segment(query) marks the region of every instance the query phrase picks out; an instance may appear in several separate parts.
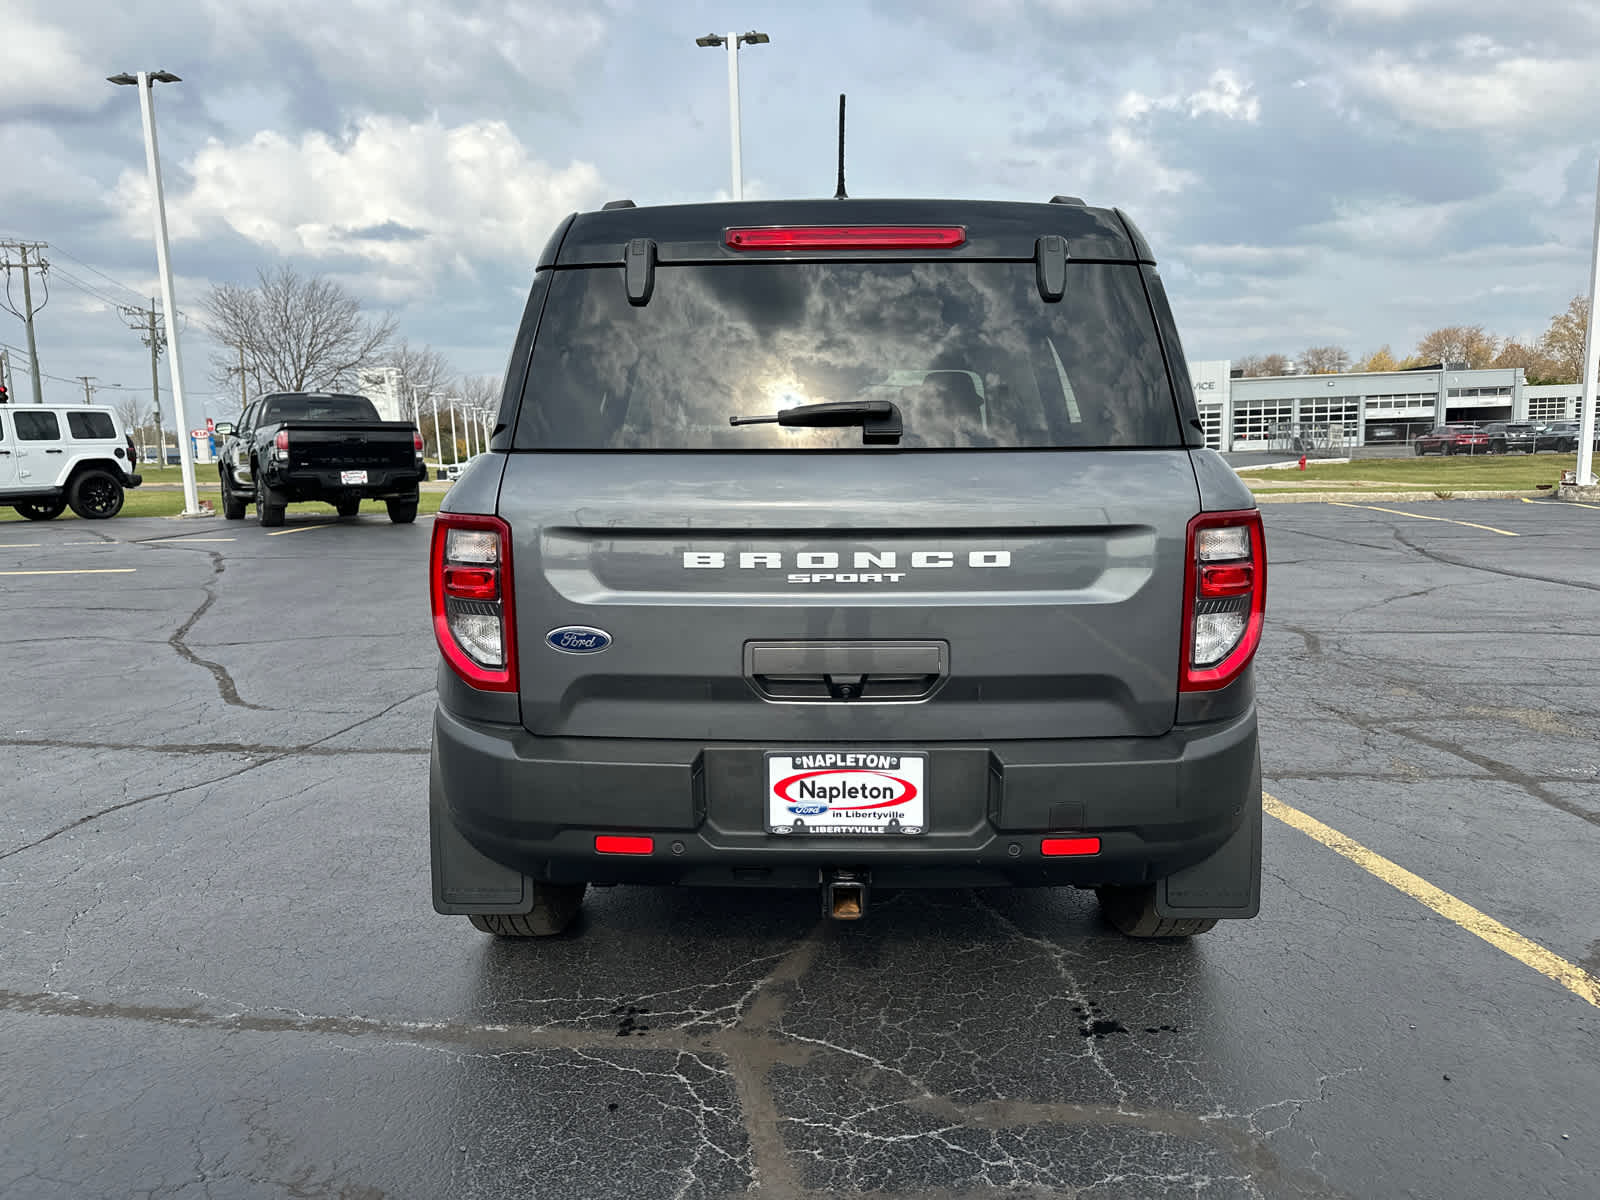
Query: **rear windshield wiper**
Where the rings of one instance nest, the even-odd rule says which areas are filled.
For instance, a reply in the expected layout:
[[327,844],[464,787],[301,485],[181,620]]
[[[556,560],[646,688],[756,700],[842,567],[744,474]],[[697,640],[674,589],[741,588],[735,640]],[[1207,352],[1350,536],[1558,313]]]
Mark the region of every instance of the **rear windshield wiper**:
[[903,433],[901,413],[893,402],[882,400],[817,403],[781,410],[775,415],[730,417],[730,425],[737,426],[764,423],[774,423],[788,427],[829,427],[862,426],[862,444],[897,444]]

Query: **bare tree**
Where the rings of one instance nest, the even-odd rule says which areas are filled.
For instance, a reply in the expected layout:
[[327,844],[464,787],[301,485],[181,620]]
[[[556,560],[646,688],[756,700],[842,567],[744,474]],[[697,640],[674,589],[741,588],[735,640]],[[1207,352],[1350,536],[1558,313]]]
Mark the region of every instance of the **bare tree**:
[[269,391],[332,390],[353,386],[359,370],[377,365],[394,334],[394,317],[365,318],[359,300],[336,281],[320,276],[301,277],[292,267],[282,266],[272,272],[260,271],[255,289],[226,284],[211,289],[204,301],[211,333],[227,350],[213,358],[213,380],[225,384],[237,380],[241,370],[254,393]]
[[431,413],[430,397],[438,397],[442,404],[450,387],[453,372],[443,354],[427,345],[413,346],[403,338],[384,358],[383,364],[398,371],[397,384],[402,411],[415,413],[419,421],[424,413]]
[[1500,339],[1486,331],[1482,325],[1446,327],[1434,330],[1420,340],[1417,347],[1417,355],[1423,362],[1464,363],[1471,369],[1486,367],[1495,358],[1500,346]]
[[1249,355],[1237,360],[1233,364],[1233,368],[1242,371],[1245,377],[1281,376],[1289,372],[1290,360],[1283,354],[1269,354],[1267,355]]
[[1551,324],[1540,340],[1539,349],[1549,359],[1554,377],[1549,382],[1575,383],[1581,380],[1583,372],[1584,344],[1589,313],[1589,303],[1587,297],[1579,296],[1570,301],[1567,311],[1552,318]]
[[113,412],[122,428],[134,436],[141,449],[146,440],[146,427],[150,413],[148,400],[133,392],[118,396],[111,406]]
[[1345,348],[1330,345],[1311,347],[1302,351],[1297,361],[1303,374],[1334,374],[1348,370],[1351,358]]

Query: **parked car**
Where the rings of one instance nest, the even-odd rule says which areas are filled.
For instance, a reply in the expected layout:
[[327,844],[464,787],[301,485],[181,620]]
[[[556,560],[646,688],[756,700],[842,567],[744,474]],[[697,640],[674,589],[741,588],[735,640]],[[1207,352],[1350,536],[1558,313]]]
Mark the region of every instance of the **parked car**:
[[1501,454],[1513,451],[1533,453],[1536,447],[1535,427],[1532,422],[1523,421],[1519,422],[1491,422],[1482,428],[1488,439],[1489,453]]
[[[1580,422],[1573,420],[1553,421],[1540,428],[1536,436],[1539,448],[1571,453],[1577,450],[1581,434]],[[1597,421],[1592,449],[1600,449],[1600,422]]]
[[119,429],[111,411],[97,406],[0,406],[0,505],[8,505],[30,520],[52,520],[69,506],[80,519],[112,518],[122,509],[126,489],[141,486],[132,437]]
[[1063,198],[1048,204],[914,200],[807,200],[637,208],[628,202],[568,217],[541,254],[507,378],[516,382],[490,452],[449,491],[432,536],[430,599],[441,661],[430,778],[433,904],[496,936],[547,936],[568,928],[591,882],[813,888],[833,918],[861,917],[872,887],[1092,886],[1110,923],[1130,937],[1183,937],[1258,911],[1261,790],[1253,669],[1267,595],[1263,526],[1250,491],[1204,439],[1172,315],[1150,246],[1122,212]]
[[411,421],[383,421],[368,398],[350,394],[281,392],[255,400],[243,411],[237,426],[225,421],[216,426],[217,435],[225,439],[218,463],[225,518],[242,520],[247,504],[254,500],[259,525],[281,526],[288,502],[317,500],[333,505],[340,516],[355,516],[363,499],[383,499],[392,522],[411,523],[417,515],[420,484],[426,477],[421,434]]
[[1489,436],[1477,427],[1465,424],[1450,424],[1437,427],[1413,440],[1414,453],[1419,456],[1429,453],[1437,453],[1451,455],[1464,453],[1471,454],[1486,453],[1489,448]]

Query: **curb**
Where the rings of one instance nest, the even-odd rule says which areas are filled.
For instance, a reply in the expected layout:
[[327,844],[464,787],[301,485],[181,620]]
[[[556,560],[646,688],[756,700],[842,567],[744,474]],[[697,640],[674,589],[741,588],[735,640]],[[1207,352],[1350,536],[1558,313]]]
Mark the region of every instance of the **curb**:
[[1293,503],[1320,502],[1354,503],[1364,501],[1403,502],[1436,502],[1446,499],[1534,499],[1551,494],[1534,491],[1495,490],[1474,490],[1470,491],[1456,491],[1447,497],[1436,496],[1433,492],[1385,492],[1373,491],[1282,493],[1254,494],[1258,504],[1281,502]]

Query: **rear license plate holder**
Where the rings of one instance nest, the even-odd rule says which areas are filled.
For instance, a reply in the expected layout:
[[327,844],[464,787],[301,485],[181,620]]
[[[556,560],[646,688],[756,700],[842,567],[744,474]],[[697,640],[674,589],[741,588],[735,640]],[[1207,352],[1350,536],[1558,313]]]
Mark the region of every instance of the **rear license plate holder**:
[[368,472],[364,470],[342,470],[341,475],[341,484],[348,485],[363,485],[368,483]]
[[821,749],[767,752],[765,759],[766,791],[764,811],[768,833],[795,836],[852,836],[919,835],[926,832],[926,752]]

